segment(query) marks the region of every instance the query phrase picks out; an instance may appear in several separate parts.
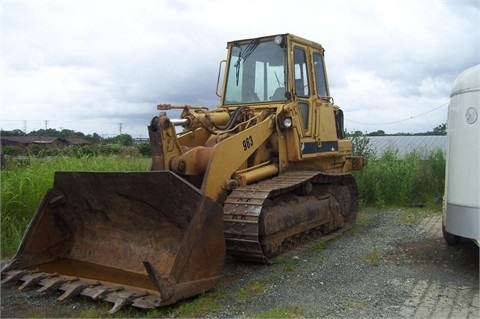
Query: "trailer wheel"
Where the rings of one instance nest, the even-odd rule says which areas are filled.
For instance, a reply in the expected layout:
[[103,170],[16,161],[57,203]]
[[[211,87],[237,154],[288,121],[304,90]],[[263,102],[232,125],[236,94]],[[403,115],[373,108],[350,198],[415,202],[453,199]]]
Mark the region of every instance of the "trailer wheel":
[[455,235],[450,233],[446,231],[445,226],[442,225],[442,230],[443,236],[445,240],[448,245],[456,245],[460,242],[461,238],[461,236]]

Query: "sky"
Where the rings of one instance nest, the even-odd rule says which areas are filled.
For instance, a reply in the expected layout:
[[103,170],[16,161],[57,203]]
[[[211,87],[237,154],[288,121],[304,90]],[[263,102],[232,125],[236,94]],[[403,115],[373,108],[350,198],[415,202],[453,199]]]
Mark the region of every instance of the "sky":
[[325,49],[325,59],[331,95],[344,112],[346,131],[400,133],[414,133],[430,131],[446,122],[450,92],[455,78],[464,70],[480,62],[480,0],[323,0],[265,1],[260,0],[124,1],[97,0],[17,1],[1,0],[0,128],[4,130],[20,129],[29,132],[44,128],[66,129],[109,137],[122,133],[144,138],[148,137],[147,126],[151,118],[158,114],[156,104],[218,106],[219,100],[215,93],[219,62],[226,57],[226,45],[228,41],[276,34],[291,33],[322,44]]

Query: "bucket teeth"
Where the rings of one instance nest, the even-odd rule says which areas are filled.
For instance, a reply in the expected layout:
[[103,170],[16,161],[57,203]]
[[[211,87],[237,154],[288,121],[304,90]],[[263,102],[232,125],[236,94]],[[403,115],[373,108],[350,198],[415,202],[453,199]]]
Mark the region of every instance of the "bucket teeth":
[[111,293],[119,291],[124,290],[124,288],[120,286],[115,287],[104,285],[101,285],[97,286],[86,288],[82,291],[82,295],[87,296],[88,296],[94,300],[101,299],[102,299],[107,295]]
[[57,273],[47,273],[36,270],[31,270],[22,269],[6,271],[2,273],[3,278],[1,282],[2,285],[10,282],[23,281],[18,289],[21,290],[32,287],[36,285],[42,286],[36,291],[42,293],[60,290],[65,292],[56,300],[62,301],[80,295],[86,296],[96,300],[103,300],[114,304],[109,313],[113,314],[126,306],[131,305],[138,308],[150,309],[162,306],[162,300],[161,296],[147,291],[129,290],[122,286],[112,286],[104,283],[91,281],[85,281],[76,277],[64,276]]
[[66,288],[64,293],[59,297],[58,298],[59,302],[73,297],[77,295],[81,294],[82,290],[90,286],[92,286],[93,285],[79,280],[74,280],[66,285],[62,285],[62,291],[64,287],[65,288]]
[[23,283],[23,284],[18,287],[18,290],[23,290],[27,288],[37,285],[42,279],[52,276],[48,274],[40,272],[36,272],[34,273],[28,274],[22,277]]
[[[148,292],[141,293],[137,292],[127,291],[120,291],[122,292],[115,293],[109,296],[108,301],[114,302],[114,306],[109,310],[109,313],[112,314],[116,312],[125,306],[126,306],[132,303],[132,301],[138,298],[148,295]],[[114,301],[111,300],[113,297]]]
[[37,290],[37,292],[47,292],[57,290],[61,285],[69,280],[69,279],[66,278],[61,276],[56,276],[54,277],[42,280],[42,285],[44,286]]
[[20,280],[24,275],[28,274],[28,271],[21,269],[23,270],[15,270],[6,272],[6,276],[1,282],[2,285],[11,282]]
[[153,308],[160,307],[162,301],[160,297],[158,296],[151,295],[147,295],[136,299],[132,302],[132,306],[145,309],[149,309]]
[[155,308],[162,305],[162,300],[160,296],[146,291],[129,290],[121,286],[112,286],[98,282],[87,281],[74,277],[65,276],[54,273],[39,272],[38,270],[30,270],[22,269],[8,271],[1,273],[4,278],[1,282],[2,285],[10,282],[23,281],[17,290],[23,290],[37,285],[41,287],[36,291],[42,293],[58,290],[65,291],[57,300],[61,301],[72,298],[78,295],[83,295],[91,298],[94,300],[104,300],[114,304],[109,313],[113,314],[127,305],[131,305],[138,308],[149,309]]

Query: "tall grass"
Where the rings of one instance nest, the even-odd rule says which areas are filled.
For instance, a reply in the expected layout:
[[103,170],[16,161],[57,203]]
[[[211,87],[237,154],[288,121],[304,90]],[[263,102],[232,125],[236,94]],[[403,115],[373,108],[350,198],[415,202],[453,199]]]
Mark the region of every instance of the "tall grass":
[[417,152],[413,152],[402,157],[401,158],[395,150],[389,150],[380,157],[371,156],[367,157],[367,164],[362,171],[355,173],[360,193],[360,197],[363,204],[368,206],[371,205],[381,206],[390,205],[423,205],[438,202],[442,197],[444,192],[445,168],[445,156],[442,150],[435,150],[426,156]]
[[1,253],[2,257],[12,255],[18,247],[22,236],[31,218],[43,197],[47,191],[52,185],[55,171],[146,171],[150,160],[146,158],[118,157],[114,156],[104,157],[93,157],[85,156],[80,158],[63,156],[65,157],[37,158],[31,156],[25,165],[14,166],[1,171],[1,196],[0,200],[1,212]]

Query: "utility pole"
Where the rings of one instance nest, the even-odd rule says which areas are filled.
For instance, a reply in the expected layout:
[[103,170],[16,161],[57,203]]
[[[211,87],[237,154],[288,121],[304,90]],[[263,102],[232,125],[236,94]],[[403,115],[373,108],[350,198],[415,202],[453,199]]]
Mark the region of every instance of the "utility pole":
[[123,123],[118,123],[119,127],[120,136],[122,133],[122,127]]
[[47,125],[49,121],[50,120],[46,120],[44,121],[45,125],[45,130],[47,130]]

